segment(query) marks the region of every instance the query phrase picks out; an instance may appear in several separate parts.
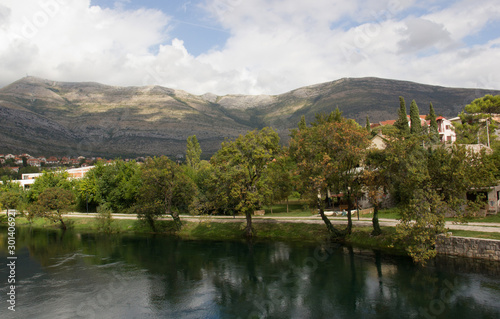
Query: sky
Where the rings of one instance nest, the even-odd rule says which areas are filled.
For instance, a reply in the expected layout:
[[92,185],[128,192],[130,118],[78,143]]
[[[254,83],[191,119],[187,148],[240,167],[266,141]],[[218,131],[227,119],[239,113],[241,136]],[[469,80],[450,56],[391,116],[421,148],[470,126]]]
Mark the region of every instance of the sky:
[[402,0],[190,0],[0,0],[0,88],[27,75],[58,81],[90,81],[119,86],[159,85],[198,94],[280,94],[303,86],[332,81],[347,77],[379,77],[452,87],[500,89],[500,7],[498,0],[424,1]]

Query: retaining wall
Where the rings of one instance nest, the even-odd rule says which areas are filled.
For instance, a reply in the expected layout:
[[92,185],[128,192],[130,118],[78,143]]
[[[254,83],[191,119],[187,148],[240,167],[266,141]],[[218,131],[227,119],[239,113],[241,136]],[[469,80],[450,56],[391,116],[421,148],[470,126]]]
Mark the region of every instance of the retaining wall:
[[481,239],[477,238],[459,237],[452,236],[448,237],[441,235],[436,238],[436,250],[438,254],[446,255],[457,256],[500,261],[500,240]]

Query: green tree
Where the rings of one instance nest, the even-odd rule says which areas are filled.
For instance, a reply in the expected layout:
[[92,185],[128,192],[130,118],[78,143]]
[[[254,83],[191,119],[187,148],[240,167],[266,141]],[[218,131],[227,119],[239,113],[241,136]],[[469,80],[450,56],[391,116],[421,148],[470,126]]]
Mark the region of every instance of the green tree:
[[[341,118],[341,121],[329,122],[315,125],[299,132],[292,137],[290,144],[290,153],[296,162],[298,169],[297,173],[303,182],[302,187],[309,197],[316,201],[319,212],[329,231],[336,237],[341,237],[351,232],[352,226],[351,211],[354,205],[354,200],[361,190],[360,180],[362,172],[360,165],[364,158],[365,152],[369,144],[368,133],[354,121]],[[329,189],[338,194],[342,193],[348,204],[348,226],[344,232],[334,227],[324,213],[324,202],[321,197],[326,195]]]
[[465,111],[470,114],[478,113],[491,114],[496,114],[500,113],[500,95],[492,96],[494,95],[485,95],[484,97],[473,100],[472,102],[465,107]]
[[272,211],[272,205],[276,202],[286,200],[288,213],[289,209],[288,199],[294,190],[296,176],[293,171],[296,171],[296,167],[295,163],[285,152],[276,157],[268,166],[264,177],[268,190],[266,203],[267,201],[271,206],[271,213]]
[[366,116],[366,118],[365,129],[369,132],[371,132],[371,126],[370,121],[368,116]]
[[10,168],[6,166],[2,168],[0,168],[0,180],[6,182],[6,181],[18,179],[18,173]]
[[461,119],[461,123],[455,125],[455,129],[457,136],[457,143],[464,144],[482,144],[490,146],[494,148],[500,148],[500,144],[497,140],[496,131],[498,127],[492,118],[492,113],[496,113],[500,112],[500,95],[495,96],[487,95],[482,98],[476,99],[470,104],[465,106],[464,111],[459,116]]
[[381,205],[388,195],[388,191],[390,187],[390,183],[386,169],[385,163],[386,159],[386,154],[385,150],[371,149],[367,154],[363,174],[363,185],[369,200],[373,206],[374,210],[372,221],[373,227],[372,235],[377,236],[382,233],[379,222],[379,210]]
[[280,153],[279,136],[272,128],[264,128],[259,131],[255,130],[249,132],[245,135],[240,135],[236,140],[223,142],[220,150],[212,157],[211,162],[215,169],[216,178],[215,181],[219,186],[220,192],[225,197],[220,201],[230,204],[235,211],[245,215],[247,223],[245,230],[245,234],[249,237],[253,235],[252,220],[252,214],[256,209],[260,208],[262,203],[265,199],[266,188],[270,187],[264,181],[265,172],[271,162]]
[[113,212],[109,204],[107,203],[102,203],[97,209],[97,214],[95,220],[96,220],[97,228],[100,232],[109,233],[115,232],[115,228],[113,226],[113,221],[112,212]]
[[31,186],[27,193],[28,201],[31,202],[36,202],[40,194],[47,189],[52,188],[61,188],[67,190],[73,190],[73,182],[69,180],[69,174],[64,171],[44,171],[42,175],[35,179],[35,182]]
[[435,254],[433,247],[436,236],[444,231],[444,211],[441,204],[443,203],[436,190],[432,185],[428,169],[428,158],[426,150],[421,145],[424,137],[413,135],[408,138],[393,139],[387,146],[386,171],[390,180],[391,192],[398,202],[401,217],[400,222],[396,227],[399,240],[413,259],[417,262],[423,263]]
[[215,173],[215,169],[209,161],[201,161],[199,169],[195,170],[188,166],[184,166],[185,173],[195,184],[197,188],[197,196],[194,198],[192,214],[202,215],[206,214],[219,213],[219,209],[225,206],[219,200],[219,192],[220,190],[217,185]]
[[195,170],[199,169],[200,162],[200,158],[202,151],[199,143],[195,135],[188,137],[187,141],[186,156],[186,163],[187,165]]
[[328,123],[339,122],[343,120],[342,113],[337,106],[336,109],[330,113],[329,114],[325,113],[319,113],[315,114],[315,120],[312,124],[312,126],[323,125],[321,124]]
[[401,95],[399,98],[400,103],[400,107],[398,111],[398,118],[394,124],[394,127],[396,127],[401,135],[405,136],[409,135],[410,131],[408,124],[407,111],[405,101],[404,99]]
[[439,131],[437,121],[437,117],[432,103],[430,103],[429,108],[429,113],[425,119],[430,121],[429,129],[429,133],[431,142],[435,144],[435,143],[439,142]]
[[22,189],[18,183],[14,182],[6,182],[0,185],[0,201],[1,207],[6,209],[8,213],[9,209],[17,209],[23,200],[23,193]]
[[193,181],[185,174],[181,167],[167,157],[163,156],[161,157],[148,158],[141,170],[142,185],[138,193],[138,217],[148,223],[153,231],[156,231],[155,222],[162,215],[167,214],[172,217],[178,230],[181,228],[182,224],[179,213],[188,213],[191,204],[196,194],[196,187]]
[[462,145],[454,145],[447,147],[436,147],[429,151],[428,164],[429,173],[432,183],[432,187],[438,191],[447,207],[447,215],[458,218],[458,220],[463,221],[477,211],[479,203],[467,200],[466,193],[474,189],[482,189],[493,185],[496,181],[495,174],[497,170],[491,157],[484,152],[475,152],[466,148]]
[[76,188],[80,207],[85,206],[89,204],[91,210],[95,210],[98,205],[108,203],[108,208],[115,212],[129,212],[135,204],[137,195],[141,182],[141,177],[140,166],[134,161],[126,162],[122,160],[114,160],[111,164],[97,163],[94,168],[87,173],[84,178],[77,182]]
[[298,125],[299,130],[307,128],[306,119],[305,121],[305,117],[306,116],[302,115],[300,121]]
[[478,208],[476,203],[466,200],[466,192],[475,189],[490,186],[494,179],[495,169],[490,160],[483,155],[468,151],[463,147],[456,146],[450,147],[441,146],[427,149],[421,146],[425,137],[414,135],[410,137],[390,140],[386,149],[385,171],[393,194],[398,201],[401,215],[401,222],[397,227],[398,237],[410,255],[416,262],[423,263],[428,259],[435,255],[434,244],[437,235],[444,232],[445,217],[458,217],[461,221],[473,210]]
[[415,100],[412,100],[410,107],[410,121],[411,125],[410,132],[411,134],[418,135],[422,133],[422,129],[419,111],[419,109]]
[[67,226],[63,219],[63,213],[68,212],[72,207],[75,202],[75,198],[74,194],[70,190],[64,189],[60,187],[51,187],[44,190],[38,197],[36,202],[31,205],[34,205],[33,209],[38,212],[38,215],[53,221],[54,222],[60,222],[63,230],[67,230]]

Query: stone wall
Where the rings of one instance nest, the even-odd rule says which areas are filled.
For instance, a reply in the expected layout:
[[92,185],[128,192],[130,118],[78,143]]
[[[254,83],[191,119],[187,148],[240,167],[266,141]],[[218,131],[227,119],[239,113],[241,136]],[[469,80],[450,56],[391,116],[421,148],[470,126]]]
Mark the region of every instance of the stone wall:
[[436,250],[438,254],[457,256],[500,261],[500,240],[481,239],[477,238],[458,237],[452,236],[448,237],[441,235],[436,238]]

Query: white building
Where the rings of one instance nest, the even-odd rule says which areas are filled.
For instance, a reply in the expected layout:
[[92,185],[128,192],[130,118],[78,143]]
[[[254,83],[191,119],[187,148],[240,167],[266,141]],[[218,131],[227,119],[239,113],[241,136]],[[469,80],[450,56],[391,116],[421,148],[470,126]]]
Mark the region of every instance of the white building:
[[454,143],[456,140],[456,134],[454,130],[454,128],[451,121],[441,116],[437,118],[436,119],[438,126],[438,130],[440,138],[440,141],[444,143]]

